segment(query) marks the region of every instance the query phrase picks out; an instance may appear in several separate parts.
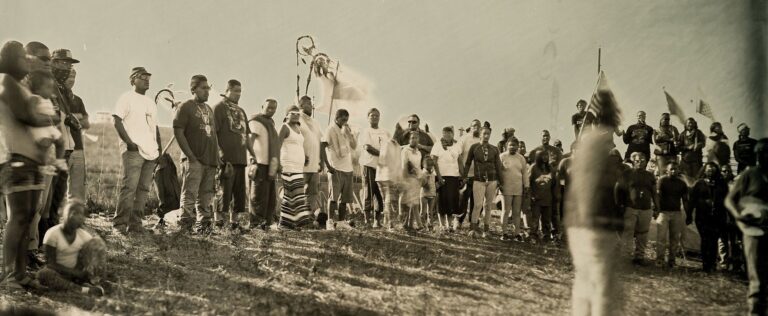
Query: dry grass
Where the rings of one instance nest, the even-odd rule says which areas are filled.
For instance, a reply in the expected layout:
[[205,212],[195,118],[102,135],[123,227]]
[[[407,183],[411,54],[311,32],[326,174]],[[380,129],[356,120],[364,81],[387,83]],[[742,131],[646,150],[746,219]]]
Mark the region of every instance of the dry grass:
[[[220,315],[271,314],[363,315],[372,314],[445,315],[463,314],[486,315],[561,315],[569,312],[570,288],[573,274],[567,250],[553,245],[546,246],[469,238],[462,234],[388,232],[378,230],[277,232],[256,231],[246,235],[223,235],[200,237],[175,234],[138,236],[128,238],[112,235],[106,213],[94,213],[88,221],[88,227],[103,237],[109,245],[110,292],[104,299],[64,293],[22,294],[0,290],[4,301],[60,311],[88,311],[113,314],[197,314]],[[700,262],[685,261],[681,267],[669,272],[654,267],[629,269],[624,273],[627,313],[633,315],[734,315],[744,312],[745,284],[723,274],[708,275],[698,272]],[[115,178],[103,174],[103,189],[93,204],[108,210],[113,207],[115,194],[107,193],[115,184],[104,180]],[[119,158],[104,156],[106,169],[115,174],[119,168]],[[89,154],[90,171],[99,166],[97,156]],[[149,225],[155,220],[150,216],[144,224]]]

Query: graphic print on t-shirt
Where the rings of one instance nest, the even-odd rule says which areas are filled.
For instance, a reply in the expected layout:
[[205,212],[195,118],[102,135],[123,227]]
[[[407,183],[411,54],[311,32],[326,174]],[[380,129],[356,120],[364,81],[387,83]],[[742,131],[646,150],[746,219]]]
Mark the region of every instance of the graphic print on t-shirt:
[[631,135],[633,144],[645,144],[645,139],[646,139],[648,135],[648,131],[646,129],[642,128],[638,128],[633,130]]
[[210,137],[212,136],[211,114],[207,107],[204,103],[202,107],[197,103],[197,110],[195,114],[196,117],[201,118],[202,122],[200,125],[200,128],[205,131],[207,136]]

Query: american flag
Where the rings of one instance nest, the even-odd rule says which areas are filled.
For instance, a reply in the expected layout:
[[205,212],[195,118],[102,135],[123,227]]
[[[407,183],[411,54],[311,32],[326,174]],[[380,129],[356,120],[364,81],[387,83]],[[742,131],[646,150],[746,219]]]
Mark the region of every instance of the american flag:
[[599,76],[596,90],[592,97],[586,110],[593,113],[597,119],[597,124],[603,126],[618,127],[621,121],[620,112],[617,102],[613,93],[608,84],[605,74],[601,71]]
[[709,104],[703,100],[700,99],[697,107],[696,112],[706,117],[707,117],[714,122],[715,121],[716,121],[711,108]]
[[668,106],[670,115],[672,115],[676,116],[680,120],[681,124],[685,125],[685,122],[686,118],[681,108],[670,94],[665,90],[664,91],[664,92]]

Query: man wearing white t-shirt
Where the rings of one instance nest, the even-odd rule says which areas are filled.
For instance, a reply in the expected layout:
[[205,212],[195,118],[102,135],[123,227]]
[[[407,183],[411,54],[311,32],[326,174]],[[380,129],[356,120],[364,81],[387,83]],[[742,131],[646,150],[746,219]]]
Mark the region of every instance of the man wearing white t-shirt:
[[313,212],[324,224],[325,220],[320,215],[319,209],[322,207],[319,198],[319,177],[323,165],[322,161],[326,161],[325,152],[320,150],[323,133],[322,129],[312,117],[314,109],[311,98],[307,96],[302,96],[299,101],[299,106],[302,112],[300,119],[300,129],[301,133],[304,137],[303,145],[305,154],[308,158],[308,162],[304,165],[304,173],[305,187],[306,203],[312,213]]
[[152,180],[152,174],[156,165],[156,161],[161,151],[161,142],[159,130],[157,126],[157,108],[155,103],[145,94],[148,89],[151,74],[143,67],[134,67],[129,79],[134,89],[121,95],[116,104],[113,114],[115,128],[121,140],[119,145],[122,155],[122,185],[118,199],[118,203],[113,221],[113,226],[119,233],[136,232],[144,232],[140,216],[143,212],[149,192]]
[[337,220],[343,222],[346,218],[346,205],[353,202],[353,166],[351,153],[356,147],[356,141],[347,122],[349,119],[349,112],[344,109],[340,109],[336,112],[334,122],[327,129],[322,143],[321,150],[327,150],[328,159],[327,166],[332,175],[329,214],[329,229],[335,228],[330,219],[332,214],[338,209]]
[[[373,228],[379,227],[379,215],[383,209],[383,198],[376,181],[376,172],[382,143],[388,141],[391,137],[387,131],[379,128],[380,113],[378,109],[373,108],[368,111],[368,119],[370,127],[365,129],[360,133],[358,142],[362,145],[362,151],[360,157],[359,162],[363,167],[363,178],[365,191],[364,200],[364,210],[367,217],[373,210]],[[376,200],[375,206],[372,199]]]

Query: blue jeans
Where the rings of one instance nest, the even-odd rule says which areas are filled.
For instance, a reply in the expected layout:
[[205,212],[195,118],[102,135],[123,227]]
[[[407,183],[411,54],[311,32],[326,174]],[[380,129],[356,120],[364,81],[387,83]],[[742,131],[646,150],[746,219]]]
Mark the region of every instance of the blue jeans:
[[138,151],[126,151],[122,153],[122,162],[123,166],[122,175],[122,184],[118,199],[118,203],[113,221],[113,225],[116,229],[123,230],[134,228],[140,229],[141,225],[141,220],[148,196],[153,177],[153,172],[156,165],[155,161],[146,160],[140,155]]

